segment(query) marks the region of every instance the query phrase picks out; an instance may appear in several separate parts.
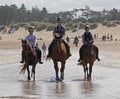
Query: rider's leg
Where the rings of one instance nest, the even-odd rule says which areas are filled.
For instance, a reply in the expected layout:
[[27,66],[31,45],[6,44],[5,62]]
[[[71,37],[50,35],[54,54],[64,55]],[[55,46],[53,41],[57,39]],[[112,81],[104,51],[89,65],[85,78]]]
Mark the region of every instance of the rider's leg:
[[47,57],[51,57],[53,45],[54,45],[55,40],[53,40],[49,46],[48,49],[48,53]]
[[79,63],[83,58],[82,52],[84,47],[84,46],[83,44],[79,50],[79,57],[80,57],[78,61]]
[[67,49],[68,55],[71,56],[70,47],[68,44],[69,43],[66,43],[63,39],[63,42],[65,45]]
[[97,46],[94,46],[94,47],[96,54],[96,58],[99,62],[100,61],[99,54],[99,50]]
[[37,46],[36,50],[38,59],[40,64],[43,64],[42,59],[41,60],[42,56],[41,58],[42,54],[41,51]]
[[24,63],[24,54],[23,49],[21,54],[22,58],[20,62],[20,63]]

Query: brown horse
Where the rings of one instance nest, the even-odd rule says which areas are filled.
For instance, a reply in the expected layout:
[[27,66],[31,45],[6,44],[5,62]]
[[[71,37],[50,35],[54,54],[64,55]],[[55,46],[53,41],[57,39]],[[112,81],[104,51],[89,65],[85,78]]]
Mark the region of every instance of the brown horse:
[[[93,44],[91,45],[92,44],[89,44],[85,45],[85,46],[82,52],[83,56],[83,60],[82,63],[84,70],[84,76],[85,80],[87,76],[87,80],[91,80],[92,68],[96,59],[96,54],[94,49],[94,45]],[[87,66],[89,63],[89,67]]]
[[[56,41],[52,49],[51,57],[53,61],[54,65],[54,67],[56,74],[56,81],[58,81],[62,82],[64,79],[64,72],[66,61],[69,57],[67,51],[67,50],[64,44],[62,39],[56,39]],[[61,66],[60,73],[61,71],[61,76],[59,77],[58,73],[59,71],[58,62],[61,62]]]
[[[33,74],[33,80],[35,80],[35,71],[36,65],[38,62],[37,53],[36,52],[32,47],[30,43],[26,40],[23,40],[22,38],[21,43],[22,41],[22,46],[25,57],[25,63],[21,66],[23,66],[20,72],[21,73],[25,73],[26,68],[28,72],[28,76],[27,79],[30,80]],[[29,65],[32,65],[32,70],[31,73],[32,71],[31,76],[30,78],[30,74]]]

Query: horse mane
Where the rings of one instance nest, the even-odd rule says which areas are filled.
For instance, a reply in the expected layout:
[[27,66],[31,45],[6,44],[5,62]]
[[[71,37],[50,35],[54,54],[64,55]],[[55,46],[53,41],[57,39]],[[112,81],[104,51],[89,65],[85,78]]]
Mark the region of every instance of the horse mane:
[[22,38],[22,43],[26,43],[30,49],[30,51],[34,54],[35,54],[33,49],[31,45],[28,40],[24,39],[24,41]]
[[31,45],[27,39],[26,41],[28,45],[28,46],[33,53],[33,49]]

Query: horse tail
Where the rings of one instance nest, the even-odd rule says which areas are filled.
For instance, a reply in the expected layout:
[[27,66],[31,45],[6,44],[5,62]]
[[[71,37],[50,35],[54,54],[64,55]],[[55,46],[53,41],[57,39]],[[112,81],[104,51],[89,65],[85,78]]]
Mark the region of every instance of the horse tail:
[[25,74],[25,70],[27,69],[27,66],[28,65],[24,64],[23,63],[22,68],[20,72],[21,75],[21,73]]

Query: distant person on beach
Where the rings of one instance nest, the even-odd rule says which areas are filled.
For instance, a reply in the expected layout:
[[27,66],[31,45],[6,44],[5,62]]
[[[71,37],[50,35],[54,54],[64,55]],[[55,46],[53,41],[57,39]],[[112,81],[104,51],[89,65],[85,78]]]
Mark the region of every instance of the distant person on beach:
[[45,43],[43,43],[42,47],[43,57],[47,56],[46,55],[46,53],[47,47]]
[[111,39],[110,38],[109,34],[107,34],[107,40]]
[[110,38],[110,40],[113,40],[113,35],[111,33]]
[[95,33],[94,35],[94,39],[97,39],[97,37]]
[[75,46],[78,46],[79,40],[77,36],[76,37],[75,35],[73,44],[75,44]]
[[69,44],[70,39],[67,35],[66,40]]
[[106,35],[103,35],[102,38],[103,41],[106,41]]

